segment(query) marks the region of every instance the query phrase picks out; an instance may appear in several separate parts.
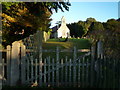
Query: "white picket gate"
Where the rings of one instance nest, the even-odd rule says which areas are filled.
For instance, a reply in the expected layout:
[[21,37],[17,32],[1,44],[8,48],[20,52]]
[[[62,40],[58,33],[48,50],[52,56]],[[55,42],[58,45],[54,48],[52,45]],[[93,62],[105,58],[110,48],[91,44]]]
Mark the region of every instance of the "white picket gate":
[[[91,54],[89,53],[88,53],[83,56],[79,58],[76,57],[76,51],[75,47],[74,49],[73,59],[68,59],[68,57],[67,57],[60,59],[59,56],[59,48],[57,48],[56,51],[56,58],[52,58],[49,56],[41,61],[37,59],[33,59],[32,55],[30,58],[31,59],[26,59],[26,61],[24,62],[26,62],[25,66],[26,66],[24,71],[26,72],[26,77],[25,79],[26,83],[30,84],[32,83],[36,83],[40,86],[59,86],[57,87],[62,86],[78,86],[78,87],[82,85],[81,82],[86,83],[88,83],[88,71],[89,73],[88,69],[90,65],[89,60],[90,59],[85,59],[85,57],[87,57]],[[82,69],[83,72],[79,71]],[[87,76],[85,76],[86,74],[87,73]],[[86,72],[84,72],[85,70]],[[81,75],[81,79],[80,77]]]
[[[60,53],[64,52],[67,50],[63,50],[61,51],[58,46],[55,51],[53,50],[42,50],[40,43],[40,40],[39,33],[36,33],[36,34],[26,38],[24,40],[16,41],[12,43],[12,46],[8,45],[6,50],[3,50],[2,53],[5,52],[6,54],[4,58],[3,56],[0,62],[0,75],[2,75],[2,85],[14,86],[19,85],[29,85],[33,87],[34,86],[47,87],[53,86],[51,87],[82,87],[80,88],[89,87],[104,87],[111,88],[109,87],[116,88],[120,88],[120,80],[119,75],[120,77],[120,72],[119,68],[120,60],[118,60],[107,58],[103,55],[102,43],[100,42],[97,43],[97,47],[95,50],[95,46],[92,46],[90,51],[85,54],[81,56],[77,56],[77,52],[80,51],[75,48],[70,51],[72,54],[70,58],[66,56],[61,58]],[[50,56],[42,57],[42,53],[44,52],[53,52],[55,53],[55,57]]]
[[[24,85],[30,85],[35,84],[39,86],[77,86],[79,87],[84,84],[83,83],[88,83],[88,78],[90,70],[90,62],[88,57],[90,56],[90,52],[89,52],[82,56],[78,57],[76,56],[77,50],[74,46],[74,49],[72,50],[73,56],[73,58],[68,58],[67,56],[62,58],[60,58],[60,53],[64,51],[61,51],[58,46],[55,51],[53,49],[51,53],[50,49],[51,54],[53,52],[57,55],[53,58],[50,56],[43,58],[42,57],[42,52],[47,52],[50,50],[42,50],[42,47],[39,53],[39,58],[35,57],[34,52],[28,48],[27,50],[25,46],[26,45],[23,45],[22,41],[17,41],[13,43],[12,48],[10,45],[8,46],[6,51],[7,53],[7,59],[3,61],[3,67],[7,67],[6,72],[7,76],[5,81],[7,85],[13,86],[21,84]],[[82,84],[80,83],[82,82]]]

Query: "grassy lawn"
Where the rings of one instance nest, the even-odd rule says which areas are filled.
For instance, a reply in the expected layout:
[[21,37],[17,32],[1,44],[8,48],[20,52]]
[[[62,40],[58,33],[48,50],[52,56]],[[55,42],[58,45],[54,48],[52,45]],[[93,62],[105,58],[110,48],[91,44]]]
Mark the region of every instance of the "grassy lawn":
[[[63,49],[70,49],[74,47],[75,45],[77,48],[78,49],[89,49],[91,45],[90,40],[88,39],[76,39],[70,38],[70,40],[69,38],[67,42],[61,42],[57,39],[50,39],[46,42],[43,43],[43,49],[55,49],[56,47],[57,46],[58,46]],[[63,38],[62,40],[64,40]]]
[[[50,39],[46,42],[43,43],[43,49],[50,49],[55,50],[58,45],[60,49],[74,50],[73,49],[73,48],[75,45],[77,49],[90,49],[91,44],[89,39],[76,39],[70,38],[70,40],[69,38],[67,42],[61,42],[57,39]],[[65,58],[65,56],[68,56],[69,58],[73,58],[73,53],[68,51],[69,52],[64,52],[60,53],[60,58],[64,58],[63,57]],[[43,57],[50,56],[53,58],[55,58],[56,53],[54,52],[45,52],[44,54],[43,52]],[[85,54],[83,52],[78,52],[77,55]],[[64,40],[63,38],[62,41]]]

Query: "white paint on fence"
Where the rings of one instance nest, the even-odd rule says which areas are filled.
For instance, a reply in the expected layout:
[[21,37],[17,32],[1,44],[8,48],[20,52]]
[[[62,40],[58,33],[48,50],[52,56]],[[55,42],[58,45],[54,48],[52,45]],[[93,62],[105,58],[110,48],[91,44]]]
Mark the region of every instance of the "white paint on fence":
[[40,49],[39,53],[40,51],[39,56],[39,86],[42,86],[42,65],[43,67],[42,59],[42,48],[43,47],[39,46],[39,51]]
[[59,86],[59,47],[57,47],[56,50],[56,70],[57,68],[56,73],[56,85]]
[[[18,66],[20,63],[21,69],[21,71],[19,72],[21,76],[20,78],[21,80],[21,84],[31,84],[36,83],[38,82],[40,87],[41,86],[44,84],[44,86],[52,86],[50,85],[54,86],[58,86],[62,85],[65,86],[69,86],[76,85],[77,81],[77,79],[79,79],[78,81],[80,84],[80,70],[78,76],[77,75],[76,67],[79,65],[79,71],[81,66],[80,59],[78,59],[78,64],[76,63],[77,59],[76,57],[77,57],[76,55],[77,51],[75,47],[74,46],[73,53],[73,59],[68,59],[67,55],[64,60],[59,58],[60,51],[58,46],[56,49],[56,59],[51,59],[49,55],[46,59],[41,60],[42,54],[40,55],[39,56],[40,59],[36,59],[31,56],[30,54],[26,54],[29,56],[25,56],[25,50],[26,50],[24,45],[23,44],[19,42],[19,45],[16,47],[20,48],[16,50],[18,51],[16,52],[21,51],[20,56],[21,54],[21,61],[19,60]],[[10,54],[10,47],[7,49],[9,50],[8,54]],[[12,58],[8,56],[8,59]],[[18,54],[15,54],[19,56],[19,52]],[[84,64],[83,66],[85,66]],[[13,53],[13,50],[12,51]]]
[[86,62],[87,60],[86,70],[86,85],[89,85],[89,79],[88,81],[89,77],[88,78],[89,74],[89,59],[87,58]]
[[10,83],[10,71],[11,65],[10,67],[11,63],[10,64],[11,56],[11,46],[9,44],[7,47],[7,79],[8,77],[7,81],[7,85],[11,84]]
[[26,72],[27,76],[27,83],[29,83],[29,75],[30,71],[29,68],[30,66],[29,59],[27,59],[27,66],[26,64],[27,70],[26,69],[27,73]]
[[[3,76],[4,72],[3,70],[4,70],[3,66],[4,67],[3,63],[4,65],[3,61],[4,62],[1,56],[0,59],[1,57],[0,64],[0,90],[2,89],[2,87],[3,83],[2,83],[4,76],[3,78],[4,74]],[[2,54],[1,52],[0,54]]]
[[74,49],[73,54],[73,65],[74,63],[73,67],[74,75],[73,73],[73,78],[74,88],[76,84],[76,63],[77,51],[75,46],[74,48],[73,51]]
[[31,59],[31,66],[30,64],[31,68],[31,83],[33,83],[33,76],[34,78],[33,73],[33,57],[32,55],[30,61]]
[[72,82],[71,77],[72,77],[71,72],[71,67],[72,65],[71,64],[72,62],[70,58],[69,65],[69,86],[71,86],[71,80]]
[[[39,83],[39,86],[72,86],[85,87],[85,85],[93,87],[92,86],[94,85],[95,77],[94,79],[95,71],[94,73],[95,57],[96,51],[95,46],[91,48],[91,53],[90,52],[85,54],[85,55],[78,57],[77,58],[77,54],[78,50],[75,48],[70,50],[70,53],[73,53],[73,59],[61,57],[64,59],[61,59],[59,55],[65,50],[60,50],[59,46],[55,49],[57,50],[52,52],[56,52],[56,58],[52,58],[52,60],[48,55],[48,58],[43,59],[42,56],[42,47],[36,43],[38,43],[39,42],[34,43],[34,47],[32,43],[34,42],[31,40],[30,39],[34,37],[32,35],[31,37],[26,39],[27,40],[31,41],[29,42],[31,43],[27,44],[26,43],[27,47],[23,45],[21,42],[14,42],[12,45],[12,49],[9,45],[7,48],[7,64],[4,62],[0,62],[0,66],[2,64],[2,69],[7,65],[7,84],[12,86],[16,85],[19,81],[20,78],[22,84],[28,84],[35,83]],[[110,61],[108,60],[104,60],[105,64],[103,65],[103,64],[98,62],[100,67],[98,67],[98,71],[97,71],[99,75],[97,76],[103,76],[104,74],[104,79],[105,83],[104,84],[104,88],[106,85],[106,80],[108,80],[111,78],[106,76],[110,71],[109,68],[106,74],[105,69],[103,73],[103,66],[108,67],[108,69],[110,66]],[[99,47],[97,50],[97,58],[102,58],[101,56],[103,52],[102,52]],[[115,64],[119,62],[117,62],[116,61],[112,63],[114,64],[111,70],[114,71],[115,69]],[[3,71],[2,75],[4,78],[4,70],[1,71],[2,73]],[[97,78],[99,81],[101,77],[97,77]],[[112,74],[112,77],[115,78],[114,74]],[[97,47],[101,46],[99,45],[101,44],[97,44]],[[91,59],[89,56],[89,58],[87,57],[91,54]],[[120,82],[120,80],[119,79],[118,82],[118,86]],[[100,86],[101,88],[102,84],[100,81]],[[51,50],[47,50],[51,52],[53,51]],[[26,48],[30,49],[28,50],[26,50]]]
[[35,82],[38,82],[37,79],[38,67],[37,62],[38,64],[37,59],[35,59]]
[[[46,65],[47,67],[46,63],[46,59],[44,59],[44,84],[47,84],[46,83]],[[46,86],[47,85],[45,85],[45,86]]]
[[[48,71],[50,71],[50,56],[49,56],[47,60],[48,62]],[[48,82],[50,85],[50,72],[48,74]]]
[[103,57],[103,47],[102,49],[103,45],[101,40],[99,40],[97,44],[97,57],[102,59]]
[[[68,75],[67,77],[68,72],[67,68],[69,67],[66,65],[65,66],[65,84],[67,87],[67,82],[68,84],[67,79]],[[65,62],[67,64],[68,59],[66,55]]]
[[[54,61],[55,61],[53,57],[52,62],[52,68],[54,71],[54,65],[55,65]],[[52,84],[54,87],[54,82],[55,80],[54,79],[56,78],[52,78]],[[52,77],[56,76],[53,74],[55,74],[53,70],[52,75]]]
[[64,79],[63,76],[63,68],[64,70],[63,65],[63,59],[61,59],[61,67],[62,65],[61,72],[61,86],[62,84]]
[[82,87],[84,87],[84,81],[85,81],[84,77],[85,79],[84,74],[85,76],[84,71],[85,73],[84,67],[85,69],[84,65],[85,57],[83,57],[82,60]]
[[21,73],[20,71],[21,77],[21,84],[24,85],[25,83],[26,77],[25,74],[26,76],[25,72],[26,74],[25,68],[25,64],[26,62],[25,61],[26,49],[25,45],[23,45],[22,41],[20,45],[21,49]]
[[16,42],[12,43],[12,54],[11,59],[12,57],[11,61],[11,65],[10,68],[11,66],[10,75],[10,80],[11,78],[10,82],[10,86],[15,86],[18,82],[19,84],[19,63],[21,62],[19,62],[20,48],[20,43],[18,41],[14,41]]
[[80,69],[81,65],[80,66],[81,62],[80,61],[82,60],[78,60],[78,87],[80,87],[81,86],[80,79],[81,81],[80,77],[81,71],[81,67]]

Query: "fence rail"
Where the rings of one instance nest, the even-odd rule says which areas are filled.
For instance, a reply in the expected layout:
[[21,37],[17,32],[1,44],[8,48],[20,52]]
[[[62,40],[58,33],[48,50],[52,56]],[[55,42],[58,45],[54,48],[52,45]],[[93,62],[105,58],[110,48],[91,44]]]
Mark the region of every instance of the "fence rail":
[[[67,57],[64,59],[57,60],[59,61],[57,63],[54,58],[46,57],[48,58],[45,58],[41,64],[43,69],[41,77],[42,82],[41,85],[44,85],[46,82],[46,86],[47,85],[53,86],[53,84],[55,85],[56,83],[56,86],[60,86],[60,84],[64,84],[61,86],[67,86],[71,83],[73,82],[75,83],[70,85],[72,86],[76,86],[79,85],[79,86],[81,85],[77,83],[80,83],[80,78],[78,82],[78,78],[77,80],[78,76],[80,76],[81,72],[80,74],[80,68],[83,68],[87,66],[88,68],[90,65],[90,63],[88,62],[84,63],[80,62],[80,60],[84,60],[84,57],[76,60],[75,58],[74,62],[72,59],[67,59]],[[35,74],[28,73],[30,75],[26,75],[29,77],[26,77],[30,79],[26,80],[26,82],[32,83],[32,81],[38,82],[39,84],[39,74],[37,75],[37,71],[38,73],[37,69],[34,73]],[[29,64],[26,65],[27,71],[31,71],[33,73],[34,69],[33,71],[33,67],[35,70],[35,66],[36,68],[39,67],[39,64],[36,62],[37,60],[33,63],[33,61],[34,60],[30,59]],[[79,63],[74,63],[77,61],[79,61]],[[73,72],[73,68],[75,72],[76,69],[76,73]],[[77,74],[78,72],[79,74],[79,75]],[[50,77],[53,76],[55,77]],[[85,78],[84,75],[83,77]],[[74,75],[75,74],[77,75]],[[36,78],[37,77],[37,80]]]

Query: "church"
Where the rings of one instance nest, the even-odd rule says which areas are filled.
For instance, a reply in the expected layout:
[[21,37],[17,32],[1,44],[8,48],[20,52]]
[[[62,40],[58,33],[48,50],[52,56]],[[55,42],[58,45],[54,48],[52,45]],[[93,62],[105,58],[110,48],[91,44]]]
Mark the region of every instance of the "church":
[[56,26],[52,28],[51,36],[49,37],[54,38],[67,38],[68,37],[69,39],[70,35],[70,31],[66,24],[66,20],[64,16],[61,18],[61,26],[60,27]]

